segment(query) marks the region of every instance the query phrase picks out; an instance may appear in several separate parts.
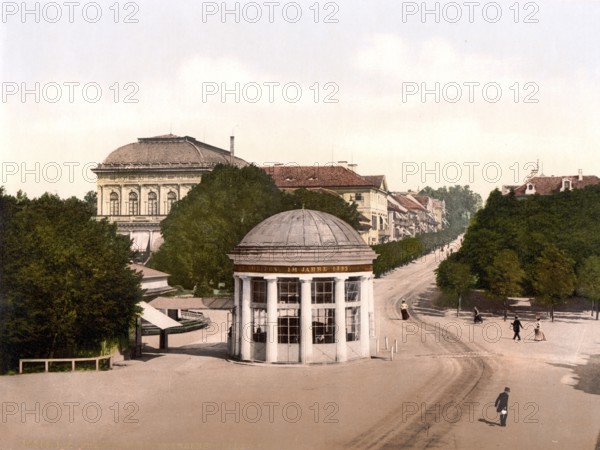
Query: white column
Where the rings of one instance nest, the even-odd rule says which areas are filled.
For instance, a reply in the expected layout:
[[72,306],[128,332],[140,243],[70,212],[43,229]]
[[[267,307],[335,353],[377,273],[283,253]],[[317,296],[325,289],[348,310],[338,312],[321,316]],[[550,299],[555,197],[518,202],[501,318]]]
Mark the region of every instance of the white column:
[[251,342],[252,334],[251,325],[252,325],[250,304],[251,294],[251,288],[250,277],[242,276],[241,278],[243,282],[241,304],[241,325],[240,329],[241,347],[241,359],[247,361],[251,359]]
[[369,307],[370,327],[370,333],[371,337],[376,337],[375,320],[374,294],[373,285],[373,277],[372,275],[367,278],[368,303]]
[[343,362],[347,360],[346,333],[345,295],[345,281],[347,277],[335,277],[335,312],[336,334],[336,361]]
[[360,276],[360,297],[361,301],[360,312],[360,338],[361,354],[364,358],[370,356],[370,334],[369,311],[368,277],[364,276]]
[[308,363],[312,361],[312,315],[311,292],[312,279],[301,279],[301,309],[300,316],[301,314],[300,323],[301,327],[300,334],[300,361],[303,363]]
[[240,319],[241,315],[240,304],[241,306],[240,297],[240,277],[234,274],[234,309],[235,313],[233,317],[231,338],[232,340],[232,356],[240,357]]
[[103,215],[103,207],[104,191],[104,187],[102,186],[98,186],[97,193],[97,198],[96,215],[100,215],[99,216]]
[[267,363],[276,363],[278,358],[277,349],[278,342],[277,329],[277,307],[278,303],[277,298],[277,277],[265,277],[267,282],[267,311],[266,360]]

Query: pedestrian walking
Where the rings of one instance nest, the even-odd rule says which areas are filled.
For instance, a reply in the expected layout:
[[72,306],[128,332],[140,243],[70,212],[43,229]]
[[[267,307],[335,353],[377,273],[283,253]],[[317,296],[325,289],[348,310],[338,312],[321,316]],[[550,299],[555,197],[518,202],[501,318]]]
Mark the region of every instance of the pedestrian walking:
[[516,315],[514,320],[511,324],[514,332],[513,340],[516,342],[521,340],[520,334],[520,330],[524,328],[517,316]]
[[505,387],[504,391],[499,394],[495,402],[496,410],[500,415],[500,426],[505,427],[508,413],[508,400],[510,391],[510,387]]
[[408,306],[405,300],[403,299],[400,306],[401,308],[402,319],[404,320],[408,320],[410,316],[409,317],[408,309],[407,311]]
[[477,307],[474,307],[474,313],[473,311],[474,317],[474,323],[482,323],[482,317]]
[[537,317],[535,326],[534,331],[534,340],[537,341],[546,341],[546,338],[544,333],[541,327],[541,324],[540,317]]

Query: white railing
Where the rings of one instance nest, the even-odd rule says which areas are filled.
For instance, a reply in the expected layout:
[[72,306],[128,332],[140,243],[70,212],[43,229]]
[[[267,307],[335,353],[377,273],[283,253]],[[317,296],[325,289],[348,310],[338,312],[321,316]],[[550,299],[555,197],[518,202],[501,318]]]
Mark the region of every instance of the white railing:
[[19,373],[22,374],[23,372],[23,363],[39,363],[44,362],[45,366],[45,372],[49,372],[49,362],[71,362],[71,370],[74,371],[76,367],[76,362],[89,361],[95,361],[96,371],[100,370],[99,369],[99,360],[109,359],[109,369],[112,369],[112,354],[107,356],[103,356],[90,358],[63,358],[41,359],[19,359]]

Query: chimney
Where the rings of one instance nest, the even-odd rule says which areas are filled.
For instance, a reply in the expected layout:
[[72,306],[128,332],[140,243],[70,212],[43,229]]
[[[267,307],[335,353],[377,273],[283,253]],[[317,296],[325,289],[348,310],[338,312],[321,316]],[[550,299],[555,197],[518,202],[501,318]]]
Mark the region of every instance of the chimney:
[[234,146],[235,137],[234,136],[230,136],[230,153],[233,158],[234,155],[235,144]]
[[583,173],[582,169],[579,169],[578,172],[578,179],[579,181],[583,181]]
[[337,162],[338,166],[339,166],[343,167],[347,169],[348,167],[348,162],[346,161],[339,161]]
[[354,172],[356,172],[356,168],[358,164],[354,163],[350,163],[352,164],[348,164],[348,169],[349,169]]

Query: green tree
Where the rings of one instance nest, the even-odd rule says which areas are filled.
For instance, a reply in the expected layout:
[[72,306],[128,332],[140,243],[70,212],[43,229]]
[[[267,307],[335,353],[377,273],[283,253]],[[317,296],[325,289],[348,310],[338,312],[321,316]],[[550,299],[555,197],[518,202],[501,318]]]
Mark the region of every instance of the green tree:
[[435,189],[428,186],[420,191],[419,195],[425,195],[445,202],[447,219],[449,228],[464,230],[467,226],[471,218],[482,206],[482,200],[480,195],[471,191],[469,186],[464,186],[456,185],[449,187],[443,187]]
[[85,195],[83,200],[89,207],[92,215],[96,215],[97,213],[97,192],[94,190],[89,190]]
[[2,281],[1,296],[3,300],[2,328],[5,353],[5,368],[14,366],[19,358],[71,357],[90,352],[99,352],[104,343],[112,343],[126,335],[138,312],[137,302],[141,299],[140,276],[129,269],[130,243],[128,237],[117,235],[115,226],[105,221],[100,222],[92,220],[88,205],[75,198],[62,200],[55,196],[46,194],[38,199],[24,201],[3,198],[3,203],[13,204],[8,214],[3,214],[2,253],[1,264]]
[[303,189],[298,189],[290,193],[284,193],[283,198],[283,210],[301,209],[301,208],[321,211],[330,213],[350,224],[353,228],[358,229],[360,225],[360,214],[355,203],[349,204],[341,197],[334,193],[320,192]]
[[254,166],[239,168],[227,165],[219,165],[210,173],[204,176],[201,183],[196,186],[180,201],[175,204],[170,214],[160,225],[165,242],[149,261],[150,266],[171,274],[170,283],[195,290],[196,295],[206,296],[220,283],[231,289],[233,280],[233,264],[227,255],[253,227],[268,217],[286,210],[301,208],[321,210],[337,216],[357,227],[359,217],[355,205],[348,205],[340,196],[303,190],[290,193],[280,192],[267,172]]
[[593,255],[585,259],[578,271],[578,291],[585,297],[592,301],[592,314],[593,316],[594,304],[596,307],[596,320],[598,320],[600,312],[600,256]]
[[509,296],[518,294],[521,289],[521,283],[525,277],[525,273],[522,269],[517,254],[512,250],[504,249],[495,256],[491,265],[487,268],[487,272],[489,291],[492,297],[502,299],[504,308],[504,321],[507,317],[507,300]]
[[447,297],[457,305],[457,316],[459,316],[462,296],[468,293],[469,289],[472,284],[472,277],[469,265],[458,261],[455,253],[448,258],[441,262],[435,271],[436,275],[436,284]]
[[574,269],[574,260],[565,252],[553,245],[549,245],[541,254],[534,264],[532,279],[534,288],[537,294],[543,302],[551,307],[551,312],[552,322],[554,319],[554,310],[556,305],[562,303],[564,299],[573,293],[576,285],[576,277]]

